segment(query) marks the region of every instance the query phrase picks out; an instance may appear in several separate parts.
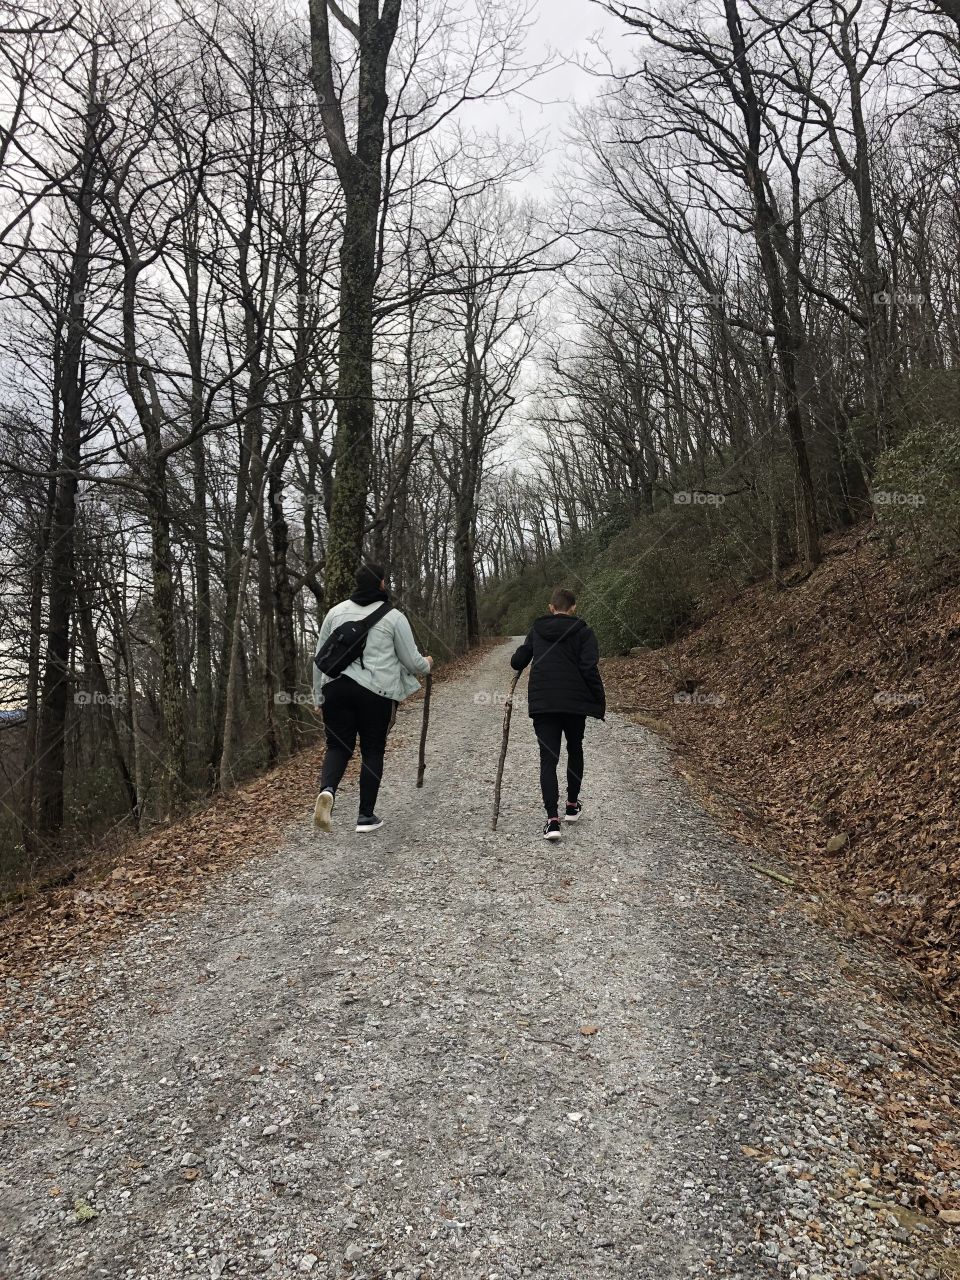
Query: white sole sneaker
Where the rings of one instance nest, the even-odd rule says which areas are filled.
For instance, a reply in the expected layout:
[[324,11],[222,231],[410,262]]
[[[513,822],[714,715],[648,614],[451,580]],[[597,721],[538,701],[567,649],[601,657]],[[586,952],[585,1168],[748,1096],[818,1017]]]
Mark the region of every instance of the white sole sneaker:
[[320,792],[317,798],[314,811],[314,825],[317,830],[329,833],[332,829],[331,819],[334,803],[334,796],[329,792]]
[[579,821],[582,815],[582,812],[574,815],[564,815],[564,821],[568,823],[575,823]]
[[356,832],[370,832],[378,829],[384,825],[382,818],[371,823],[367,822],[362,823],[358,822],[356,828]]
[[543,835],[546,840],[553,842],[559,841],[561,839],[561,835],[560,831],[554,831],[552,832],[544,832]]

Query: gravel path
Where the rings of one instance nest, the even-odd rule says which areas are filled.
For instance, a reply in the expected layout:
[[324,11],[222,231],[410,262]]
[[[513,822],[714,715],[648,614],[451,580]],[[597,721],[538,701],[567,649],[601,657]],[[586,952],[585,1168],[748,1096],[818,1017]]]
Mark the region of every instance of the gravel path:
[[[541,840],[533,735],[522,706],[515,715],[499,831],[489,832],[489,809],[507,675],[507,645],[435,692],[425,788],[414,790],[417,707],[400,710],[405,746],[391,757],[380,807],[389,824],[372,836],[352,832],[353,795],[342,795],[335,835],[317,837],[299,814],[286,844],[211,885],[200,903],[154,921],[115,950],[50,974],[47,986],[22,992],[27,1017],[0,1062],[4,1097],[0,1275],[21,1280],[66,1276],[154,1279],[187,1276],[519,1277],[736,1277],[939,1276],[930,1251],[951,1245],[950,1233],[893,1208],[909,1196],[904,1164],[878,1167],[870,1153],[892,1133],[883,1100],[909,1097],[909,1063],[899,1051],[898,1011],[880,991],[891,971],[797,909],[800,898],[749,869],[749,856],[725,839],[671,771],[667,751],[644,730],[617,717],[588,729],[584,820],[555,847]],[[60,999],[92,988],[96,998],[70,1017],[57,1017]],[[929,1185],[942,1196],[958,1193],[960,1182],[929,1165]],[[905,1159],[924,1169],[932,1136],[919,1134]]]

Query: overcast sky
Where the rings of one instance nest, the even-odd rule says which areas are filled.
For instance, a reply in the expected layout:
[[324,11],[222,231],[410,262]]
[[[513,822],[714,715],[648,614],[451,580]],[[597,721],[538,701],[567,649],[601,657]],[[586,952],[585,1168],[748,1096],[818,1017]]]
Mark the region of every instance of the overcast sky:
[[602,88],[600,80],[583,67],[584,63],[601,70],[607,54],[619,66],[629,59],[631,43],[637,42],[623,23],[589,0],[536,0],[536,19],[528,35],[527,61],[534,64],[551,56],[556,68],[540,77],[524,94],[514,94],[506,102],[477,107],[461,116],[462,122],[486,129],[497,127],[507,133],[522,133],[528,136],[544,133],[549,150],[537,175],[522,184],[524,191],[533,196],[545,195],[549,180],[560,160],[564,134],[575,105],[584,105]]

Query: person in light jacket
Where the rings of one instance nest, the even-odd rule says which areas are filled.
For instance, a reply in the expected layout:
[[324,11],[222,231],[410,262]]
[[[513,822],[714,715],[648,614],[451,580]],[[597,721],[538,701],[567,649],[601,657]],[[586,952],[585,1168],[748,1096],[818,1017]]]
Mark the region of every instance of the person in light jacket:
[[[314,815],[315,827],[329,832],[336,793],[359,738],[361,757],[359,812],[356,831],[371,832],[384,824],[374,812],[383,771],[386,740],[395,706],[420,688],[416,676],[430,673],[434,659],[419,652],[408,619],[395,607],[378,620],[367,634],[363,653],[339,677],[329,678],[313,663],[313,702],[322,714],[327,741]],[[363,619],[389,600],[383,567],[373,564],[362,564],[355,577],[356,587],[350,598],[332,607],[322,621],[316,652],[320,651],[332,631],[343,623]]]

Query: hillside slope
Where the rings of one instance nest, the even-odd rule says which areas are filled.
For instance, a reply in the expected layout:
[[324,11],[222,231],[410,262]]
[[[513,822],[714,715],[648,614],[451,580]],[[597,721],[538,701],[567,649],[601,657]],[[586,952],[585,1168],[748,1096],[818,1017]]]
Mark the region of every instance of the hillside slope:
[[884,557],[878,541],[862,528],[830,542],[823,565],[793,588],[774,590],[769,583],[753,586],[688,635],[663,648],[605,662],[612,703],[667,728],[684,763],[743,833],[770,844],[800,867],[801,876],[836,894],[874,931],[911,956],[949,1006],[960,1008],[960,812],[960,585],[919,594],[904,563]]

